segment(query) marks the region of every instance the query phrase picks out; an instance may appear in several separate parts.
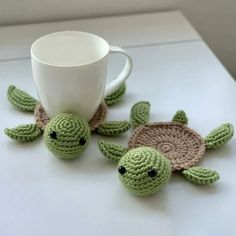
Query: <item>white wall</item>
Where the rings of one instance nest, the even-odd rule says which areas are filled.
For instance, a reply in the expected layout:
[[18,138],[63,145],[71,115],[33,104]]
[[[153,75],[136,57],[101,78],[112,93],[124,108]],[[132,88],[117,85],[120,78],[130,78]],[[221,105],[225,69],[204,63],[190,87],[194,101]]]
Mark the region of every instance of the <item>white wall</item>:
[[236,0],[83,0],[0,0],[0,25],[11,24],[18,24],[31,22],[50,21],[97,16],[132,13],[166,10],[173,10],[177,9],[182,11],[192,23],[212,49],[229,70],[236,76],[236,66],[235,66],[236,56]]

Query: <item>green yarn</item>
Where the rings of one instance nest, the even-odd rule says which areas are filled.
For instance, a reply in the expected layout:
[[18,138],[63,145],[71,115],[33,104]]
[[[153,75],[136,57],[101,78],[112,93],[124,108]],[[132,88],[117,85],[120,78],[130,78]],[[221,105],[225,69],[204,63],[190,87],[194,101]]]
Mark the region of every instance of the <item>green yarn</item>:
[[78,157],[85,149],[89,143],[90,137],[90,129],[87,122],[82,118],[74,114],[70,114],[64,113],[57,116],[50,121],[46,127],[44,134],[44,141],[50,151],[57,156],[61,158],[70,159]]
[[10,128],[12,129],[6,128],[4,131],[6,135],[7,135],[14,140],[21,143],[30,142],[34,140],[42,134],[42,130],[35,124],[29,124],[25,125],[21,125],[15,128]]
[[23,111],[29,112],[33,112],[38,101],[32,97],[27,93],[23,91],[16,88],[16,87],[12,85],[8,87],[7,95],[9,102],[17,108]]
[[[22,125],[12,129],[5,129],[5,133],[14,140],[20,142],[31,142],[44,132],[44,140],[46,145],[51,152],[57,156],[66,159],[75,158],[79,156],[79,154],[83,152],[87,146],[92,132],[96,132],[103,135],[111,136],[115,136],[125,132],[130,128],[130,123],[127,121],[112,121],[103,123],[107,114],[107,106],[104,102],[99,106],[93,118],[88,122],[79,116],[72,114],[61,114],[50,121],[50,120],[39,101],[33,98],[27,93],[12,85],[9,86],[7,96],[11,104],[23,111],[33,111],[36,119],[36,124],[26,125]],[[106,102],[108,105],[112,105],[120,101],[125,93],[126,85],[122,84],[117,91],[105,98]]]
[[172,120],[172,122],[175,122],[180,123],[186,125],[188,124],[188,119],[184,111],[182,110],[178,110],[175,114]]
[[205,139],[206,148],[209,149],[215,149],[223,146],[224,145],[233,137],[234,131],[233,125],[229,123],[225,123],[227,124],[223,124],[219,127],[215,129],[211,132],[209,134]]
[[215,171],[206,169],[202,167],[193,167],[186,170],[182,171],[183,176],[193,183],[201,185],[205,185],[214,183],[215,182],[220,178],[218,173]]
[[128,149],[123,147],[122,146],[111,143],[107,143],[103,141],[100,141],[98,144],[100,150],[104,156],[113,161],[117,162],[122,158],[120,157],[124,156],[126,152],[127,154]]
[[124,83],[122,83],[120,87],[113,93],[105,97],[105,102],[108,106],[116,104],[120,102],[124,95],[126,91],[126,84]]
[[150,108],[150,103],[142,101],[133,105],[130,116],[132,125],[136,128],[133,134],[129,139],[127,148],[111,143],[99,142],[99,149],[104,156],[114,161],[119,162],[118,168],[119,178],[124,185],[135,194],[140,195],[146,195],[151,194],[157,191],[168,182],[172,172],[177,172],[182,174],[185,178],[194,183],[203,185],[213,183],[219,179],[219,175],[216,171],[210,170],[200,167],[194,167],[204,156],[206,148],[211,149],[221,147],[232,138],[234,131],[232,124],[224,124],[210,133],[205,140],[195,131],[187,127],[188,119],[184,111],[180,110],[176,112],[171,122],[156,122],[148,124]]
[[102,124],[96,129],[97,133],[101,134],[105,136],[116,136],[125,132],[130,129],[130,123],[127,121],[109,121]]
[[130,116],[132,126],[136,128],[138,126],[143,124],[147,124],[149,122],[150,110],[150,103],[146,101],[142,101],[133,105]]
[[169,181],[171,174],[171,165],[168,159],[167,159],[161,154],[153,148],[145,147],[141,147],[132,149],[125,154],[121,159],[118,166],[118,172],[119,178],[126,188],[130,190],[134,194],[142,196],[152,194],[159,190],[161,188]]

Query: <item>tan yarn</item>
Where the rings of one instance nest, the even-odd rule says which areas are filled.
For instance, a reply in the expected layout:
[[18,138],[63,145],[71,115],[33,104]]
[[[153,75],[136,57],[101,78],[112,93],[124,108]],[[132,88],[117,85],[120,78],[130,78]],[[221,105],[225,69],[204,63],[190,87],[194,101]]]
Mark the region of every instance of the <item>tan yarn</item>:
[[105,103],[101,103],[92,119],[89,121],[89,125],[92,132],[95,132],[98,127],[103,123],[107,115],[107,105]]
[[47,124],[49,123],[50,119],[46,113],[43,107],[40,103],[38,103],[35,108],[34,113],[36,120],[36,122],[37,126],[43,130],[44,130]]
[[[92,132],[96,131],[96,130],[104,121],[106,117],[107,113],[107,105],[104,103],[102,103],[98,108],[95,114],[91,120],[90,119],[89,125]],[[46,126],[50,120],[50,118],[49,118],[41,104],[37,104],[35,108],[34,113],[36,120],[36,122],[37,126],[43,130],[44,130]]]
[[177,171],[189,168],[196,165],[202,158],[205,152],[205,144],[203,138],[198,134],[194,131],[186,126],[179,123],[165,122],[158,122],[139,126],[129,140],[128,144],[129,148],[134,148],[144,146],[152,147],[158,150],[163,154],[171,161],[172,171]]

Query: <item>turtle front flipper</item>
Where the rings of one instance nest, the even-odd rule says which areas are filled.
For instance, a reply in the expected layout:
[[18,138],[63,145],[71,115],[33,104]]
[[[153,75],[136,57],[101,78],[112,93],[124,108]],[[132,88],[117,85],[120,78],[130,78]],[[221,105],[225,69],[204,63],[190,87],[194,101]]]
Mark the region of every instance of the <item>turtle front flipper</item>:
[[150,112],[150,103],[146,101],[141,101],[133,105],[130,116],[132,126],[135,128],[140,125],[147,124],[149,122]]
[[182,110],[178,110],[175,114],[173,118],[172,117],[172,122],[180,123],[184,125],[187,125],[188,123],[188,119],[185,112]]
[[215,129],[211,132],[209,134],[205,139],[205,144],[207,149],[215,149],[221,147],[227,143],[233,136],[234,132],[234,128],[232,124],[228,123],[224,124],[223,124],[219,127]]
[[116,136],[125,132],[131,127],[130,122],[126,121],[109,121],[102,124],[96,129],[97,133],[107,136]]
[[21,125],[14,128],[7,128],[4,130],[5,134],[11,138],[12,139],[16,141],[21,143],[30,142],[34,140],[40,136],[43,132],[36,124],[27,124],[25,125]]
[[33,112],[38,101],[25,92],[16,88],[16,87],[12,85],[8,87],[7,96],[10,103],[17,108],[23,111],[29,112]]
[[105,98],[105,102],[107,106],[113,105],[119,103],[125,94],[126,90],[126,84],[124,83],[122,83],[120,87],[117,89],[119,90],[117,90],[111,94],[106,96]]
[[128,152],[128,149],[119,145],[102,141],[101,140],[98,144],[100,150],[103,155],[109,159],[113,161],[118,162],[121,158],[123,156]]
[[193,167],[182,171],[181,174],[187,179],[191,182],[196,184],[203,185],[211,184],[217,181],[220,177],[218,173],[218,172],[201,167]]

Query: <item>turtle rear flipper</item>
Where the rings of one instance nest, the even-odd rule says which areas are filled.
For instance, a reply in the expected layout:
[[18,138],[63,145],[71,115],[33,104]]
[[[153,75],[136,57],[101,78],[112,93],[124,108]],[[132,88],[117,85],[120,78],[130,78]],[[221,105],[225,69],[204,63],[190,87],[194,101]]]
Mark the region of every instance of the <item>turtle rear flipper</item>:
[[107,136],[116,136],[125,132],[131,127],[130,122],[126,121],[108,121],[99,126],[96,130],[98,133]]
[[25,92],[16,88],[16,87],[12,85],[8,87],[7,96],[10,103],[17,108],[23,111],[28,112],[33,112],[38,101]]
[[209,134],[205,139],[205,144],[207,149],[215,149],[220,147],[226,144],[233,136],[234,132],[234,128],[232,124],[228,123],[224,124],[223,124],[219,127],[215,129],[211,132]]
[[203,185],[211,184],[215,182],[220,179],[218,172],[201,167],[191,167],[191,168],[184,170],[181,172],[183,176],[191,182],[196,184]]
[[4,130],[5,134],[11,138],[12,139],[16,141],[21,143],[30,142],[34,140],[40,136],[43,132],[36,124],[27,124],[25,125],[21,125],[14,128],[7,128]]
[[150,103],[146,101],[142,101],[133,105],[130,116],[132,126],[135,128],[140,125],[147,124],[149,122],[150,112]]
[[126,84],[124,83],[122,83],[120,87],[117,89],[119,90],[117,90],[111,94],[106,96],[105,98],[105,102],[107,106],[113,105],[119,103],[124,96],[126,91]]

